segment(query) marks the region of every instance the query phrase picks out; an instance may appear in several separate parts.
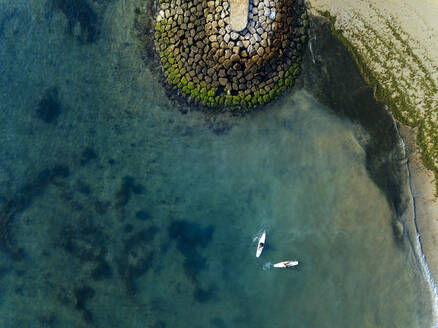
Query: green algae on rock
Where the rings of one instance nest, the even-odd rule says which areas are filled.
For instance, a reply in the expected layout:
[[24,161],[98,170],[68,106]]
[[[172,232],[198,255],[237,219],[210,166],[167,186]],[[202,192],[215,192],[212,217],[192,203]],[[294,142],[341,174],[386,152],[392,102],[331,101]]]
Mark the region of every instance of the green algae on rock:
[[167,85],[184,99],[203,108],[225,109],[246,111],[269,102],[279,96],[289,87],[293,86],[300,71],[301,54],[308,39],[307,34],[308,18],[303,0],[254,0],[250,2],[247,27],[240,32],[232,31],[230,24],[229,1],[173,0],[162,0],[155,4],[154,21],[154,45]]

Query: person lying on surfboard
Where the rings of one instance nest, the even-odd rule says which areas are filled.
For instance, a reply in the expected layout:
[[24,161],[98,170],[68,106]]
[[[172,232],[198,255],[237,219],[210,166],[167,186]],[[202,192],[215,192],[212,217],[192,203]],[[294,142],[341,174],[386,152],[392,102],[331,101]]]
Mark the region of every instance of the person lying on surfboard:
[[256,257],[258,257],[260,256],[264,246],[266,236],[266,232],[264,231],[259,240],[256,253]]

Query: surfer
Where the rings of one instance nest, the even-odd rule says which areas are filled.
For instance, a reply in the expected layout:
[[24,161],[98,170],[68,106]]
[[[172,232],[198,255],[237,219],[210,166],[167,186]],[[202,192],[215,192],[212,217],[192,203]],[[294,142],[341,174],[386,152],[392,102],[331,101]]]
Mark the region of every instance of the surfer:
[[282,262],[281,262],[274,264],[274,267],[279,268],[292,268],[298,265],[300,263],[297,261],[284,261]]
[[266,233],[265,230],[259,240],[257,248],[256,257],[259,257],[260,256],[264,246],[266,235]]

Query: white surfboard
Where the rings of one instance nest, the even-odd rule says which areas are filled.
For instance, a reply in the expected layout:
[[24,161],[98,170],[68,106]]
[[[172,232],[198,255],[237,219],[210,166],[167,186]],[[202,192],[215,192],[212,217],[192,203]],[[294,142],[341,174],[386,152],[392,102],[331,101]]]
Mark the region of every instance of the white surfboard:
[[266,232],[264,231],[258,242],[256,254],[257,259],[260,256],[264,247],[265,240],[266,236]]
[[298,265],[300,263],[297,261],[284,261],[282,262],[281,262],[274,264],[274,267],[279,268],[290,268]]

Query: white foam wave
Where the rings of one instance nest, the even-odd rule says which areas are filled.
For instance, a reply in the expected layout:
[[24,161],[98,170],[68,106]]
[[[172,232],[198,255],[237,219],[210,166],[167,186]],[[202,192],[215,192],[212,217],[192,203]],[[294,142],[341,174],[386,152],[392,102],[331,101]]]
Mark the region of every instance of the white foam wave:
[[432,293],[433,318],[433,322],[432,327],[438,327],[438,289],[435,281],[431,273],[430,268],[428,264],[425,256],[423,250],[421,239],[421,235],[417,225],[416,206],[416,202],[415,197],[413,192],[412,177],[410,169],[409,160],[406,149],[406,145],[402,136],[400,132],[396,121],[390,112],[387,106],[385,106],[386,111],[387,110],[393,121],[394,126],[398,134],[400,142],[402,146],[404,159],[408,176],[409,186],[409,191],[412,203],[413,209],[413,220],[415,229],[415,233],[416,241],[414,249],[415,253],[420,264],[420,266],[423,276],[427,283]]

